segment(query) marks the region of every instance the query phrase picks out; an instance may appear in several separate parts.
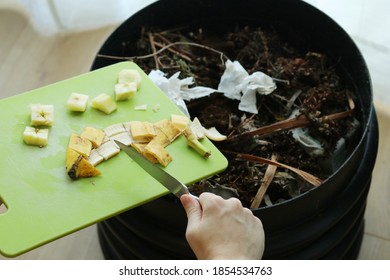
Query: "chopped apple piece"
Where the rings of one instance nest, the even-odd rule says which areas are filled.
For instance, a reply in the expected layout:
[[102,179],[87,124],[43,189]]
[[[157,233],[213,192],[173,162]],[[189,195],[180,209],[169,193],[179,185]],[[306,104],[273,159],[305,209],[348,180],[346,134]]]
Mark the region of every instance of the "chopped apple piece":
[[107,94],[103,93],[94,98],[92,101],[91,105],[92,107],[101,111],[107,114],[110,114],[117,109],[117,106],[115,102],[111,96]]
[[32,104],[31,106],[30,104],[31,112],[31,125],[34,126],[52,126],[52,125],[54,121],[54,107],[55,106],[51,105]]
[[117,101],[127,100],[128,99],[134,97],[137,91],[137,84],[134,82],[130,82],[128,83],[119,83],[115,85],[115,96]]
[[81,94],[73,92],[74,93],[71,93],[67,101],[67,108],[71,111],[79,112],[83,112],[86,110],[88,102],[89,96],[84,94]]
[[29,145],[33,145],[41,147],[47,146],[48,142],[48,136],[49,130],[47,129],[41,129],[27,126],[24,131],[23,138],[24,142]]
[[118,84],[124,84],[133,82],[136,83],[137,89],[139,89],[141,82],[142,78],[138,70],[134,69],[124,69],[120,71],[118,75]]

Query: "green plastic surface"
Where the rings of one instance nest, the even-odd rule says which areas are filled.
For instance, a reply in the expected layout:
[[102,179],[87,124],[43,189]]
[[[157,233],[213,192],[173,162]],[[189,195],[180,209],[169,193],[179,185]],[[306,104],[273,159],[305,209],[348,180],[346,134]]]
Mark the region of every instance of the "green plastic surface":
[[[179,110],[136,64],[129,62],[122,62],[98,70],[5,99],[0,100],[0,125],[2,132],[0,139],[0,197],[7,207],[7,211],[0,215],[0,252],[6,256],[16,256],[51,241],[167,194],[167,190],[150,176],[123,152],[97,166],[102,173],[100,176],[72,181],[65,172],[65,153],[71,133],[80,133],[85,126],[104,128],[112,124],[133,120],[141,120],[153,122],[166,118],[170,118],[171,114],[183,114]],[[164,169],[183,183],[188,184],[202,179],[224,170],[227,165],[227,160],[215,147],[211,142],[205,139],[203,143],[212,150],[212,155],[207,161],[187,146],[184,137],[181,136],[167,148],[174,160]],[[89,95],[89,102],[100,93],[114,94],[114,87],[119,71],[125,68],[139,69],[143,78],[139,92],[133,99],[119,102],[117,112],[107,115],[90,107],[83,113],[75,113],[67,110],[66,103],[71,91]],[[54,124],[49,131],[49,146],[42,148],[24,144],[22,138],[24,129],[30,123],[29,104],[54,104]],[[135,111],[134,106],[148,104],[148,111]],[[160,108],[157,112],[153,112],[153,107],[159,103]]]

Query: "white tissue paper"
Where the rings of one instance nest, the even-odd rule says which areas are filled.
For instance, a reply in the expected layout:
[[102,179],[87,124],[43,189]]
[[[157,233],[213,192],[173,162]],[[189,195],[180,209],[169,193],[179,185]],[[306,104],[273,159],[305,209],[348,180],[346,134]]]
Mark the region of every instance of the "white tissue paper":
[[276,89],[276,85],[271,77],[261,72],[255,72],[250,75],[248,73],[241,65],[238,61],[231,62],[229,59],[226,63],[226,70],[222,76],[218,87],[218,91],[223,92],[226,97],[234,99],[240,100],[239,109],[246,112],[258,114],[256,98],[256,94],[269,94]]
[[[306,152],[308,154],[311,156],[320,156],[324,154],[324,149],[319,141],[311,136],[308,132],[308,130],[303,128],[297,128],[292,130],[292,136]],[[298,116],[299,114],[299,110],[297,109],[292,112],[292,113],[289,118],[293,118]]]
[[184,100],[189,101],[193,99],[200,98],[209,95],[216,90],[211,88],[205,87],[194,87],[190,88],[188,87],[194,83],[192,76],[181,80],[179,78],[180,72],[173,74],[170,78],[166,78],[166,74],[159,70],[152,70],[148,75],[151,80],[174,102],[182,111],[184,113],[190,118],[190,115],[185,104]]
[[240,84],[245,78],[249,76],[248,72],[246,71],[238,61],[233,61],[227,60],[225,64],[226,68],[221,78],[220,82],[218,86],[218,91],[223,92],[226,97],[232,99],[241,100],[241,91]]
[[[232,99],[240,100],[239,109],[246,112],[257,114],[256,94],[269,94],[277,88],[272,78],[261,72],[255,72],[250,75],[247,72],[238,61],[231,62],[229,59],[226,63],[226,68],[221,78],[218,88],[219,92],[223,92],[226,97]],[[183,79],[179,79],[180,72],[175,73],[169,78],[167,78],[165,73],[160,70],[152,70],[148,76],[189,118],[190,116],[184,101],[188,101],[210,95],[210,94],[218,90],[201,86],[189,87],[194,84],[194,79],[190,77]]]

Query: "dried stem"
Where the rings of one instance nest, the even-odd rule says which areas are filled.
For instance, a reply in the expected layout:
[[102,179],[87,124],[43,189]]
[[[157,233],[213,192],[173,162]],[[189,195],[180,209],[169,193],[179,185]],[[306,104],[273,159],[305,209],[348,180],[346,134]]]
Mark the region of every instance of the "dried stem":
[[[186,55],[171,48],[168,48],[167,50],[180,57],[190,62],[193,62],[192,58],[191,58]],[[157,42],[153,42],[156,43],[154,44],[161,48],[165,47],[165,45]]]
[[[253,136],[258,135],[256,136],[264,135],[285,130],[297,128],[306,127],[311,124],[311,120],[305,115],[300,115],[294,118],[288,119],[265,126],[259,128],[248,132],[245,132],[230,138],[229,140],[244,136]],[[350,95],[348,95],[348,102],[350,110],[342,112],[336,113],[320,118],[319,119],[320,122],[325,122],[338,119],[344,118],[352,115],[355,105]]]
[[223,65],[225,64],[225,60],[226,60],[230,59],[222,52],[207,46],[191,42],[175,42],[170,44],[166,45],[160,49],[159,50],[147,55],[141,56],[116,56],[110,55],[98,54],[97,57],[109,58],[112,59],[125,60],[146,59],[153,57],[157,55],[174,46],[180,45],[184,45],[202,48],[216,53],[220,55],[221,63]]
[[[152,33],[148,33],[149,39],[149,40],[153,53],[156,53],[155,41],[154,40],[153,35]],[[157,71],[159,68],[159,60],[157,59],[157,55],[153,55]]]
[[[180,49],[181,48],[172,47],[171,49],[176,52],[173,52],[178,55],[183,55],[183,58],[189,60],[189,61],[193,61],[193,57],[194,58],[192,53],[182,48]],[[160,39],[160,40],[166,44],[172,44],[172,41],[171,41],[165,37],[160,33],[156,33],[155,36]],[[161,45],[160,47],[164,47],[166,45],[162,44]]]
[[[251,209],[259,207],[267,190],[273,179],[275,175],[278,166],[269,164],[265,172],[264,177],[256,195],[255,196],[252,202],[250,207]],[[272,154],[271,159],[273,161],[277,161],[277,156],[274,154]]]
[[[253,119],[256,115],[257,114],[253,114],[248,118],[247,118],[240,123],[239,127],[238,127],[231,131],[231,132],[228,136],[228,138],[232,138],[234,134],[237,130],[240,127],[244,127],[249,121],[253,120]],[[259,106],[258,109],[259,111]]]
[[311,184],[315,186],[319,186],[322,182],[322,180],[313,175],[294,167],[272,160],[257,156],[246,154],[238,154],[237,157],[239,159],[244,159],[249,161],[261,163],[274,165],[281,168],[286,168],[300,176],[304,179]]

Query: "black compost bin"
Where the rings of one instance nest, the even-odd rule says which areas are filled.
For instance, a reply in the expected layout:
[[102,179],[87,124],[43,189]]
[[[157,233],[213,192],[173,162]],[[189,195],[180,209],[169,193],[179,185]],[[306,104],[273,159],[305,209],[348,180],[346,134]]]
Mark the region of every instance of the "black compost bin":
[[[265,259],[353,259],[357,257],[361,244],[364,227],[364,212],[378,145],[378,127],[374,108],[370,76],[364,59],[352,40],[341,27],[325,14],[304,2],[296,0],[224,0],[194,0],[190,1],[172,0],[161,0],[137,12],[115,30],[100,49],[98,54],[121,56],[136,56],[137,54],[132,46],[140,36],[143,27],[158,27],[162,29],[171,29],[184,26],[207,26],[225,33],[235,25],[260,27],[264,26],[271,27],[288,37],[293,38],[295,33],[307,39],[314,50],[325,54],[334,61],[338,61],[337,67],[352,81],[357,99],[357,113],[361,126],[357,140],[343,164],[319,186],[295,198],[272,206],[253,209],[253,213],[262,220],[266,234]],[[179,201],[174,196],[168,195],[101,222],[98,226],[99,239],[106,259],[191,259],[195,257],[185,239],[186,219],[185,213]],[[118,62],[118,60],[97,56],[92,66],[95,69]]]

